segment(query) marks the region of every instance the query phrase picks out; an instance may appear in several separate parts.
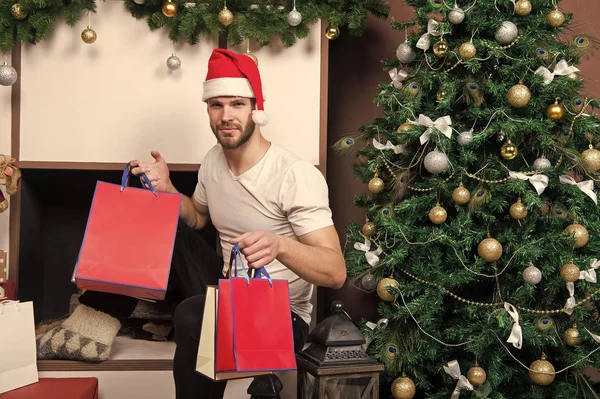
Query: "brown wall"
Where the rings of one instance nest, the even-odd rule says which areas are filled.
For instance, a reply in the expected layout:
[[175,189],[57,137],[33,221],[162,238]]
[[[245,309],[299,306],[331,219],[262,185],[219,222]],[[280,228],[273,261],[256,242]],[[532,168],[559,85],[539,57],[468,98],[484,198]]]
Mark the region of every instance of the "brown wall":
[[[393,30],[390,25],[391,18],[401,21],[411,18],[413,14],[412,8],[392,2],[390,15],[386,21],[370,17],[362,37],[352,37],[344,31],[337,40],[330,42],[329,73],[329,119],[328,141],[329,147],[342,137],[358,130],[360,126],[369,123],[379,115],[380,111],[373,102],[379,82],[389,81],[389,75],[382,68],[381,59],[394,56],[396,47],[404,40],[404,33]],[[329,149],[328,158],[328,178],[331,194],[331,205],[337,229],[343,243],[345,242],[347,225],[355,221],[360,223],[364,222],[364,213],[353,205],[353,196],[368,189],[352,173],[353,154],[340,155]],[[376,293],[368,294],[347,285],[336,291],[326,290],[320,294],[318,321],[330,314],[328,307],[333,300],[343,300],[346,310],[355,321],[363,317],[375,322],[378,298]],[[594,33],[594,18],[600,17],[600,2],[584,0],[564,0],[560,8],[565,12],[573,12],[578,26],[573,30],[582,29],[586,32]],[[600,49],[594,54],[596,58],[584,59],[579,67],[581,71],[580,75],[587,80],[585,94],[600,96]],[[349,247],[354,244],[348,242],[345,246]]]

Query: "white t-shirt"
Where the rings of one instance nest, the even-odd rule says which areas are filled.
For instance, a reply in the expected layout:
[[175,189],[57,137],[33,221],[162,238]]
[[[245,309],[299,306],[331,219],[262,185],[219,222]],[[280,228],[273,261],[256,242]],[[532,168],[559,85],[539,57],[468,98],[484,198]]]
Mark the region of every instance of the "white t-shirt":
[[[333,224],[328,195],[328,187],[322,174],[315,166],[279,146],[272,144],[262,159],[248,171],[237,177],[229,170],[221,145],[217,144],[206,154],[198,173],[198,183],[193,197],[201,204],[208,207],[211,220],[218,232],[223,253],[224,273],[228,267],[232,245],[228,241],[245,233],[260,230],[265,230],[297,240],[299,236]],[[291,309],[310,325],[312,306],[310,302],[313,290],[313,285],[303,280],[276,259],[265,267],[272,279],[289,280]],[[238,272],[242,267],[238,264]]]

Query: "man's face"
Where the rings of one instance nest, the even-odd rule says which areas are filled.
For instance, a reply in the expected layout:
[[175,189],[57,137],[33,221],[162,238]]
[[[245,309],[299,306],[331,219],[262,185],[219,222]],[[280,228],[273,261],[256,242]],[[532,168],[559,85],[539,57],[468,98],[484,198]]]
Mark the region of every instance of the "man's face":
[[250,99],[238,97],[218,97],[207,100],[207,105],[211,128],[219,143],[226,149],[235,149],[240,147],[249,140],[253,133],[255,128],[255,124],[252,119],[252,103]]

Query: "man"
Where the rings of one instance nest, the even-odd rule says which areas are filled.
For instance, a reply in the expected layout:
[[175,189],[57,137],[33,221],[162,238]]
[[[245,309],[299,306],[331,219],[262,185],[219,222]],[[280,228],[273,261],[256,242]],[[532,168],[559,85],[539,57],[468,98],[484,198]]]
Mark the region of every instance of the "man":
[[[314,166],[266,140],[259,129],[269,121],[263,107],[262,83],[257,67],[251,58],[222,49],[215,49],[210,59],[208,72],[204,85],[203,99],[207,104],[210,126],[218,142],[206,155],[199,170],[197,187],[192,197],[182,196],[181,221],[176,238],[168,296],[182,300],[176,308],[174,318],[176,350],[174,361],[174,377],[178,399],[219,398],[224,394],[225,382],[215,383],[195,371],[196,358],[203,313],[205,288],[207,284],[216,284],[227,266],[233,244],[238,243],[249,268],[265,267],[273,279],[289,280],[295,350],[301,350],[306,340],[312,309],[310,301],[314,285],[335,288],[342,287],[346,277],[345,264],[328,204],[328,189],[324,178]],[[87,319],[100,319],[111,326],[112,333],[121,319],[132,312],[131,298],[87,291],[80,299],[81,304],[63,324],[70,336]],[[146,174],[157,191],[178,192],[169,179],[169,168],[159,152],[152,151],[153,163],[129,162],[134,175]],[[218,256],[193,230],[202,229],[210,219],[218,231],[223,257]],[[85,316],[75,314],[84,305]],[[101,341],[94,335],[94,341],[106,343],[106,339]]]

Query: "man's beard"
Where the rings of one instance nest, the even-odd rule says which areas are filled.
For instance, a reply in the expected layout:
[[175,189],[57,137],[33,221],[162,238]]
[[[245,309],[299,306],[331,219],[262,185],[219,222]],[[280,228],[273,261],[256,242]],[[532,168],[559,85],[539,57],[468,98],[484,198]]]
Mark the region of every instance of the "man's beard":
[[[248,141],[251,137],[255,129],[255,124],[253,120],[249,119],[248,123],[243,131],[240,124],[219,124],[214,128],[212,128],[214,134],[217,139],[217,141],[221,144],[223,148],[230,149],[236,149],[240,147]],[[232,128],[237,129],[241,131],[241,136],[235,141],[231,141],[229,137],[225,139],[219,136],[218,131],[225,126],[227,128]]]

